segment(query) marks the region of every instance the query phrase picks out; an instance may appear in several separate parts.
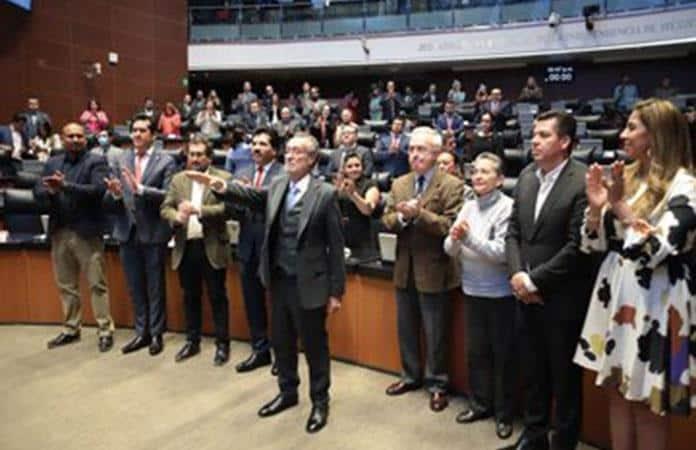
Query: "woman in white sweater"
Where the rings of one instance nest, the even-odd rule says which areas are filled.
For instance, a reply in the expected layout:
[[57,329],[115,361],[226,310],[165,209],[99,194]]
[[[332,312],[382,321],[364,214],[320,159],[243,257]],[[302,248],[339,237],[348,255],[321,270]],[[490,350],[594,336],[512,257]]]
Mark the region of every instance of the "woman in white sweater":
[[496,434],[502,439],[509,438],[512,433],[512,412],[515,376],[512,346],[513,341],[515,304],[508,278],[505,255],[505,236],[514,201],[499,191],[504,179],[501,158],[491,153],[483,152],[474,160],[472,182],[476,197],[465,202],[444,243],[444,249],[450,255],[458,258],[461,266],[462,288],[467,306],[469,353],[468,357],[469,379],[471,389],[469,407],[457,416],[457,423],[468,423],[494,416],[496,420]]

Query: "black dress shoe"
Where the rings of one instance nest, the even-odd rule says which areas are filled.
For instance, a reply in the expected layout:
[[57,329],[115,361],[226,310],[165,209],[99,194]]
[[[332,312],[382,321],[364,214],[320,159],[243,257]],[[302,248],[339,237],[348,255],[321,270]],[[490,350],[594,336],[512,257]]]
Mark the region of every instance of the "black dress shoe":
[[486,419],[492,416],[491,412],[486,410],[478,409],[469,407],[457,415],[456,422],[461,423],[470,423],[481,420]]
[[524,431],[514,445],[503,447],[498,450],[549,450],[549,443],[545,432],[530,434]]
[[216,349],[213,362],[215,366],[221,366],[227,363],[229,359],[230,348],[229,343],[216,343]]
[[153,356],[155,356],[162,352],[164,348],[162,335],[154,335],[151,340],[151,342],[149,346],[149,354]]
[[98,347],[100,352],[106,352],[110,350],[113,346],[113,337],[109,335],[110,336],[103,336],[99,337],[98,342]]
[[496,435],[501,439],[508,439],[512,434],[513,430],[513,426],[510,421],[502,420],[497,420],[496,423]]
[[80,338],[80,333],[78,332],[74,334],[69,334],[61,332],[60,334],[53,339],[48,341],[47,345],[48,349],[52,349],[57,347],[62,346],[78,341]]
[[399,381],[392,384],[386,389],[386,394],[390,396],[396,396],[404,394],[411,391],[419,389],[421,385],[417,383],[408,383],[403,381]]
[[127,354],[141,349],[148,346],[152,339],[148,336],[144,336],[136,335],[133,339],[126,344],[122,349],[122,354]]
[[274,361],[274,362],[270,371],[272,376],[278,376],[279,372],[277,361]]
[[311,412],[306,425],[306,431],[309,433],[315,433],[321,430],[327,423],[328,416],[329,412],[329,408],[328,403],[323,404],[317,404],[313,405]]
[[279,413],[285,410],[298,404],[298,399],[297,395],[286,394],[280,393],[275,398],[265,405],[257,412],[260,417],[268,417]]
[[193,356],[194,356],[200,352],[200,343],[191,341],[187,341],[184,345],[175,356],[175,361],[180,362]]
[[248,372],[260,367],[266,366],[271,364],[271,356],[269,351],[262,352],[258,352],[254,351],[247,359],[241,362],[235,366],[235,370],[240,373]]

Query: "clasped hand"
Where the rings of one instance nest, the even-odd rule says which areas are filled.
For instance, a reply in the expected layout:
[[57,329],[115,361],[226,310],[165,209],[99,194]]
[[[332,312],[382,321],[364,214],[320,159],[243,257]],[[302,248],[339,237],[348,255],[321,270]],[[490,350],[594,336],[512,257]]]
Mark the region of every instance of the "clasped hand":
[[401,214],[407,220],[411,220],[415,218],[419,215],[420,211],[420,206],[417,200],[413,199],[411,200],[398,202],[395,206],[395,210]]
[[55,193],[63,189],[65,183],[64,181],[65,177],[63,173],[59,171],[55,171],[53,175],[43,177],[42,181],[43,185],[47,188],[50,193]]

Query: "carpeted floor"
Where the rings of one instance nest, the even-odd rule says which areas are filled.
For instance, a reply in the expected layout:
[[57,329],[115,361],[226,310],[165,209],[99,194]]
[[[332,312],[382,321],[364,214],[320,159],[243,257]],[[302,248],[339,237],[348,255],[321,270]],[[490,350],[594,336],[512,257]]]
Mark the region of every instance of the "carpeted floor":
[[201,354],[183,363],[174,363],[174,355],[185,339],[180,334],[168,334],[165,338],[165,351],[157,357],[151,357],[146,350],[123,356],[119,349],[130,338],[131,330],[117,330],[115,348],[104,355],[97,351],[95,329],[84,329],[81,342],[49,351],[45,343],[61,330],[56,326],[7,326],[0,326],[0,450],[29,449],[113,450],[298,449],[422,450],[431,449],[493,449],[514,442],[520,427],[509,441],[501,441],[495,436],[493,420],[464,426],[456,424],[454,418],[466,402],[455,398],[448,409],[438,414],[429,411],[427,392],[415,392],[399,398],[389,398],[382,392],[396,378],[390,375],[340,362],[332,362],[331,413],[328,426],[316,435],[308,435],[303,429],[311,407],[307,394],[307,376],[304,361],[300,363],[302,379],[300,405],[271,418],[259,419],[256,414],[257,409],[276,394],[277,386],[267,367],[242,376],[234,371],[234,365],[248,355],[248,344],[232,342],[230,363],[220,368],[212,366],[213,348],[212,340],[204,340]]

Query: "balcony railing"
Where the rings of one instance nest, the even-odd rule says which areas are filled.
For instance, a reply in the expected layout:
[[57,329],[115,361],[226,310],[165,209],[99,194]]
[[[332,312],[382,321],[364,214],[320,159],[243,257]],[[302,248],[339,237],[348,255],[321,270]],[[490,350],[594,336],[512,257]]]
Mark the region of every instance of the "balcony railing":
[[269,0],[259,0],[257,5],[237,5],[222,7],[189,7],[189,35],[191,43],[261,40],[285,40],[382,33],[395,33],[407,31],[455,29],[477,26],[490,26],[546,20],[553,10],[563,17],[582,17],[584,6],[599,5],[601,14],[606,14],[645,9],[663,9],[695,2],[696,0],[511,0],[319,0],[294,2],[285,0],[280,0],[275,4],[268,4]]

